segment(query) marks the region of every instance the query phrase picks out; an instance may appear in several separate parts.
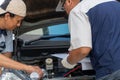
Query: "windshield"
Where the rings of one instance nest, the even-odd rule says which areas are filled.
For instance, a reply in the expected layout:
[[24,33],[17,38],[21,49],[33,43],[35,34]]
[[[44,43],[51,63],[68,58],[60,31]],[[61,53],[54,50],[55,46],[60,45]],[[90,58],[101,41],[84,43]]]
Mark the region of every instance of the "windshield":
[[23,34],[18,38],[20,38],[26,41],[32,40],[45,36],[56,36],[69,34],[68,24],[58,24],[60,25],[55,25],[46,27],[33,30],[30,31]]

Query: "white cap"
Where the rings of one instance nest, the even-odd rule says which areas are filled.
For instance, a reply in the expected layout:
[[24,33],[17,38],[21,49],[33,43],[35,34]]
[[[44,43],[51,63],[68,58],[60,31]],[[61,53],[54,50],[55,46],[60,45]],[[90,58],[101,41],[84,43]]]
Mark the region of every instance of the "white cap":
[[30,78],[33,79],[39,79],[40,77],[38,73],[37,72],[33,72],[30,74]]
[[26,15],[26,6],[24,2],[22,1],[24,0],[5,0],[1,3],[0,4],[1,4],[0,7],[0,14],[5,14],[3,13],[9,12],[20,16],[25,17]]

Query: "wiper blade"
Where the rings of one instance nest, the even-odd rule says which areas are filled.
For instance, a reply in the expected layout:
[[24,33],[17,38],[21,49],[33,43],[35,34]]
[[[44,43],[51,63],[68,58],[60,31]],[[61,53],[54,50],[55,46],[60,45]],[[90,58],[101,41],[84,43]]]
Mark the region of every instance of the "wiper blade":
[[69,38],[70,36],[70,34],[66,34],[62,35],[53,35],[47,36],[43,36],[40,38],[39,39],[39,40],[43,39],[44,40],[54,38],[58,37]]
[[48,40],[54,38],[59,38],[57,37],[61,38],[59,37],[64,38],[70,38],[70,34],[65,34],[61,35],[55,35],[43,36],[37,39],[31,40],[25,43],[26,44],[28,45],[32,43],[33,42],[41,40]]

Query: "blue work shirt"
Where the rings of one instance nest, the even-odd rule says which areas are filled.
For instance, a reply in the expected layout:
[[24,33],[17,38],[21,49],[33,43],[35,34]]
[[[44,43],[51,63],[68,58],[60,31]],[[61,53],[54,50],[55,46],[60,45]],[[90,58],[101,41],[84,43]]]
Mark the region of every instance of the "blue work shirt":
[[115,1],[110,1],[112,2],[106,2],[98,5],[90,9],[87,13],[87,15],[88,15],[91,26],[92,34],[92,50],[90,55],[93,66],[96,71],[96,77],[98,78],[106,75],[115,72],[115,71],[120,69],[120,3]]

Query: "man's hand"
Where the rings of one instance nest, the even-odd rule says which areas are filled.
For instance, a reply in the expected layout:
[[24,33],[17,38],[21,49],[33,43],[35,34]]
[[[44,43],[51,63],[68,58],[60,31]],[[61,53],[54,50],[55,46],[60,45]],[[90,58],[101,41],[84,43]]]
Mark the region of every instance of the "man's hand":
[[27,73],[31,74],[33,72],[37,72],[39,75],[41,79],[43,76],[43,72],[41,68],[37,66],[30,66],[30,64],[26,70]]
[[67,57],[65,57],[61,62],[64,67],[70,69],[74,68],[77,64],[72,64],[74,65],[70,64],[67,60]]

